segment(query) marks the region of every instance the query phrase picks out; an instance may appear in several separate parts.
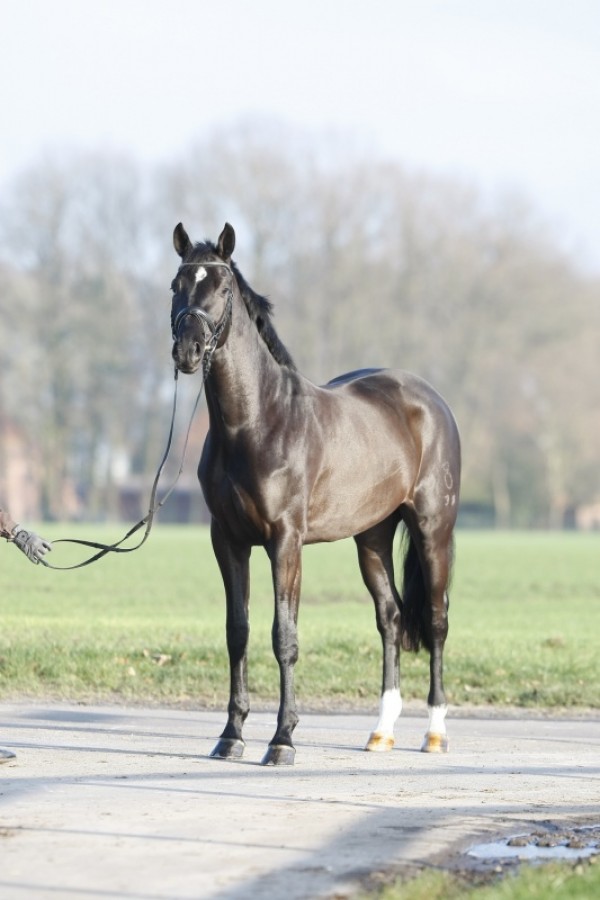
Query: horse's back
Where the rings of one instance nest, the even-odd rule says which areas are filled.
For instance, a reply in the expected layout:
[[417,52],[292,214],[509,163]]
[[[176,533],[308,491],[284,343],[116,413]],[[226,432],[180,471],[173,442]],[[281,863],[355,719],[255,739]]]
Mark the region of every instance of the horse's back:
[[[391,426],[395,440],[405,448],[411,446],[414,452],[413,460],[419,472],[425,476],[435,470],[442,469],[445,480],[452,482],[457,492],[460,481],[461,457],[460,438],[456,421],[448,403],[431,384],[421,377],[405,370],[372,368],[353,371],[335,378],[324,389],[348,398],[345,406],[352,407],[357,406],[364,410],[376,410],[377,417]],[[369,428],[372,424],[371,415],[365,415],[364,421]]]
[[346,384],[358,379],[364,378],[376,374],[387,371],[382,368],[364,368],[339,375],[332,379],[323,386],[326,388],[331,388]]
[[396,410],[399,416],[413,422],[417,420],[435,422],[438,441],[444,434],[450,442],[459,442],[458,429],[450,407],[440,393],[424,379],[413,373],[404,370],[379,368],[367,368],[353,371],[336,377],[323,386],[323,390],[335,392],[340,391],[342,395],[384,408]]

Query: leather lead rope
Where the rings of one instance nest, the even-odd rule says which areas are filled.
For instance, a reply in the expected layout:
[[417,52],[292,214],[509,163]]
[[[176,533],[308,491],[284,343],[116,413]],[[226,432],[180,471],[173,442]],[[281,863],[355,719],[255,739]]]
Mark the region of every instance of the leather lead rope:
[[[110,553],[129,553],[140,548],[149,537],[156,514],[164,504],[175,488],[183,469],[191,428],[205,383],[205,378],[203,378],[192,412],[186,434],[180,466],[175,479],[160,501],[156,503],[156,497],[160,478],[170,452],[174,430],[177,404],[178,371],[175,370],[175,385],[171,420],[166,448],[156,474],[151,491],[148,513],[118,541],[109,545],[98,542],[76,539],[63,538],[52,542],[53,546],[60,543],[70,543],[94,549],[98,551],[87,559],[77,564],[66,566],[53,565],[44,559],[40,559],[40,563],[48,568],[56,570],[71,570],[87,566]],[[145,530],[142,538],[137,544],[131,547],[122,547],[124,543],[145,525]]]

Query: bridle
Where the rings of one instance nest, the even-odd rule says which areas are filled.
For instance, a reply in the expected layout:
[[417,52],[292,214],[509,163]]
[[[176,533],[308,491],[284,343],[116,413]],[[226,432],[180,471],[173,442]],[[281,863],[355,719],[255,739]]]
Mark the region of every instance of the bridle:
[[232,316],[234,272],[227,263],[219,261],[204,261],[191,263],[182,263],[181,268],[185,266],[196,266],[204,268],[211,267],[220,267],[226,269],[230,277],[227,298],[223,314],[216,324],[205,310],[197,305],[183,307],[172,320],[172,334],[174,342],[179,340],[181,327],[185,319],[190,316],[196,319],[203,328],[205,344],[202,366],[203,370],[203,382],[207,379],[212,363],[212,359],[220,339]]

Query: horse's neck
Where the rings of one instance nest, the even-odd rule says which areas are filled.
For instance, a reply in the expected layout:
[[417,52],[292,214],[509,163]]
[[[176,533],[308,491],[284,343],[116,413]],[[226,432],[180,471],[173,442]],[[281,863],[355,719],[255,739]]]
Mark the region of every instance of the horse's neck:
[[211,426],[232,434],[258,421],[267,398],[277,391],[279,384],[285,377],[280,366],[271,355],[253,323],[249,319],[245,309],[235,307],[230,331],[224,345],[215,353],[211,370],[206,386]]

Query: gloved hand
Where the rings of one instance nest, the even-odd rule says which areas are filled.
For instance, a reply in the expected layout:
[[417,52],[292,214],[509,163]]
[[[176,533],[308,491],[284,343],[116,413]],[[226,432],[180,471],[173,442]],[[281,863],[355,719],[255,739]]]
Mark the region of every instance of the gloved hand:
[[13,530],[11,539],[28,558],[33,564],[38,564],[43,558],[47,551],[51,551],[52,547],[50,542],[34,533],[23,528],[18,524]]

